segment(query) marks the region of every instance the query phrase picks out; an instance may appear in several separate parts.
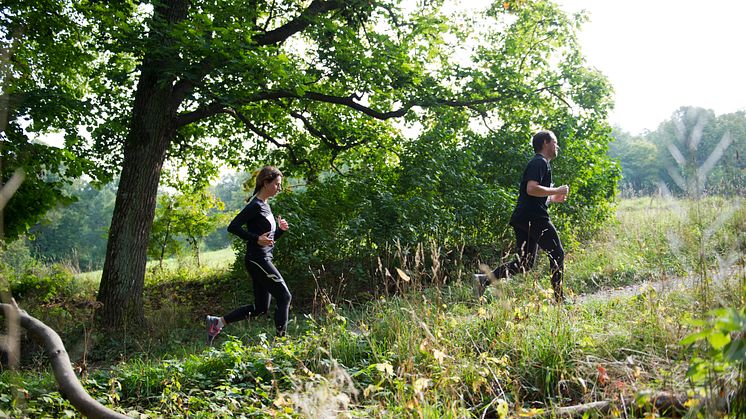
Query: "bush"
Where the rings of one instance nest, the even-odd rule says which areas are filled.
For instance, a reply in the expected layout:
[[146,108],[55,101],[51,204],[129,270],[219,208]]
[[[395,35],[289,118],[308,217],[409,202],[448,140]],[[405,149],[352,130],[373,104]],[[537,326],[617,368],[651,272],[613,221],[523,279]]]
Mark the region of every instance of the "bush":
[[20,300],[34,299],[39,301],[46,302],[68,288],[71,284],[73,280],[73,275],[65,268],[61,265],[55,263],[54,265],[24,272],[21,276],[11,283],[11,292],[14,297]]
[[59,264],[54,264],[50,266],[44,266],[31,259],[31,261],[19,271],[12,271],[7,264],[1,268],[4,272],[4,277],[8,279],[7,284],[2,284],[3,290],[8,291],[17,301],[26,301],[47,302],[64,291],[67,291],[72,284],[74,278],[71,272],[66,268]]
[[[505,128],[484,136],[468,132],[454,132],[452,128],[461,115],[444,111],[437,123],[415,140],[403,142],[398,150],[380,151],[380,155],[361,157],[362,162],[350,163],[344,172],[323,174],[300,188],[279,195],[272,203],[274,215],[282,215],[291,225],[289,232],[279,240],[275,254],[276,264],[289,280],[292,289],[292,282],[307,284],[317,280],[323,285],[326,270],[332,285],[338,285],[341,277],[357,291],[361,287],[374,290],[382,284],[376,280],[397,268],[406,269],[402,255],[414,259],[421,248],[425,248],[424,260],[445,259],[432,253],[440,253],[450,260],[459,259],[460,263],[443,265],[452,271],[443,273],[447,279],[457,279],[464,265],[476,270],[479,262],[495,265],[501,262],[502,254],[512,248],[513,234],[508,222],[513,210],[522,171],[533,154],[529,144],[530,132]],[[600,228],[614,212],[618,168],[605,154],[608,137],[602,126],[580,127],[575,119],[569,118],[557,133],[565,154],[553,164],[556,181],[569,184],[572,191],[572,200],[551,209],[566,248],[571,248]],[[244,251],[242,243],[237,249],[240,262]]]

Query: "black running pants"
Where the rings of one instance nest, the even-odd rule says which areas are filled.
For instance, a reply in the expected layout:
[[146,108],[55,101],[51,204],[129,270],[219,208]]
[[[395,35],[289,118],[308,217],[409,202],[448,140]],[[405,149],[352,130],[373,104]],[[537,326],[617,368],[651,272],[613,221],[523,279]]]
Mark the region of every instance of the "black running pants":
[[534,267],[537,251],[539,247],[546,252],[549,258],[552,275],[551,280],[555,295],[558,300],[564,298],[562,289],[564,266],[564,251],[556,229],[549,219],[540,219],[524,223],[518,222],[510,223],[513,227],[516,239],[516,258],[512,261],[502,265],[493,271],[493,275],[497,278],[505,278],[519,273],[524,273]]
[[255,301],[253,305],[241,306],[223,317],[227,324],[268,313],[270,301],[273,296],[276,301],[276,307],[274,319],[278,336],[283,336],[286,330],[289,313],[289,308],[292,297],[284,280],[279,272],[269,259],[254,260],[246,258],[245,263],[248,272],[252,278]]

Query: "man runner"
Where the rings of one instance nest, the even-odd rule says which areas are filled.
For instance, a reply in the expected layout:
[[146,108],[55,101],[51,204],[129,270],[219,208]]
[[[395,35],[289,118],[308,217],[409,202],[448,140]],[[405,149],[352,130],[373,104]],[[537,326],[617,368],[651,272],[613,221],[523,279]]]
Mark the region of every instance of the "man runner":
[[555,134],[551,131],[544,130],[536,133],[531,140],[536,154],[528,163],[523,173],[520,185],[518,200],[510,221],[516,237],[516,259],[501,266],[487,274],[482,273],[474,274],[477,297],[481,296],[492,278],[499,279],[530,270],[534,265],[538,246],[548,254],[552,273],[551,280],[556,302],[564,302],[563,288],[564,252],[556,229],[550,220],[547,210],[548,202],[564,203],[570,188],[566,185],[553,187],[550,161],[558,156],[559,148]]

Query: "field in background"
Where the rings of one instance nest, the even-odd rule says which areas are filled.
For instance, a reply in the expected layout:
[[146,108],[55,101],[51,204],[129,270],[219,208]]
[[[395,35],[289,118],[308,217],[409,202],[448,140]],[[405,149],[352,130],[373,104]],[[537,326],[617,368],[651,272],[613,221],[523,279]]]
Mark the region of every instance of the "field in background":
[[[206,269],[220,270],[229,268],[235,259],[235,254],[232,248],[230,247],[223,249],[204,252],[200,254],[201,268]],[[182,257],[165,259],[163,262],[163,269],[172,271],[181,269],[198,268],[195,259],[190,255]],[[102,270],[83,272],[75,275],[76,278],[86,282],[97,283],[100,281]],[[147,265],[148,272],[159,267],[159,261],[149,261]]]

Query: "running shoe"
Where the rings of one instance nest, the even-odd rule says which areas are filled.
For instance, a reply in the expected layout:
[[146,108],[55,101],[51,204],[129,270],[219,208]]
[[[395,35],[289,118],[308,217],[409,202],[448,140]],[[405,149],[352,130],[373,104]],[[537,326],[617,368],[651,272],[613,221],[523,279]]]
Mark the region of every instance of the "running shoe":
[[211,345],[217,335],[221,332],[222,328],[220,325],[220,318],[216,316],[212,316],[208,315],[206,316],[207,336],[207,344]]
[[474,295],[477,299],[481,298],[485,291],[486,287],[489,283],[488,275],[480,273],[474,273],[473,276],[473,285]]

